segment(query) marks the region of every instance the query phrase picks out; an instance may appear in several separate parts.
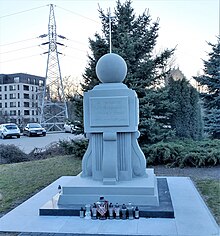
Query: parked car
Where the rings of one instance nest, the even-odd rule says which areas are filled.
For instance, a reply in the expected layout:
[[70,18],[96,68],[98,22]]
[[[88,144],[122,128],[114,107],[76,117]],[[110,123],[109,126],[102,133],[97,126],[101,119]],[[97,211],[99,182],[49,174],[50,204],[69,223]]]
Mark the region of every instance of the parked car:
[[23,131],[23,135],[26,135],[30,137],[33,136],[46,136],[46,130],[38,123],[28,123],[25,127]]
[[65,123],[64,126],[64,132],[68,133],[72,133],[72,134],[76,133],[76,129],[75,125],[74,125],[70,123]]
[[20,130],[16,124],[12,123],[7,123],[9,124],[1,124],[0,127],[0,134],[2,139],[9,138],[9,137],[12,138],[13,136],[17,136],[15,137],[20,138]]

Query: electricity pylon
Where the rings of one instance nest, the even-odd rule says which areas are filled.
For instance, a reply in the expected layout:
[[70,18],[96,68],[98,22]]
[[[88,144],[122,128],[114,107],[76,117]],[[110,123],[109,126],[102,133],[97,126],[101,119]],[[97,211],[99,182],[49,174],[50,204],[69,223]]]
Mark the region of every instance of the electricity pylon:
[[41,105],[41,112],[40,123],[49,131],[63,131],[63,126],[65,122],[68,117],[67,106],[64,91],[58,54],[62,54],[58,52],[57,45],[65,46],[62,44],[57,42],[57,37],[64,37],[60,35],[58,36],[56,32],[56,24],[53,4],[50,4],[50,9],[48,29],[48,34],[41,35],[40,38],[48,37],[48,42],[41,44],[44,45],[48,44],[48,51],[44,53],[48,55],[46,73],[46,77],[44,86],[42,94]]

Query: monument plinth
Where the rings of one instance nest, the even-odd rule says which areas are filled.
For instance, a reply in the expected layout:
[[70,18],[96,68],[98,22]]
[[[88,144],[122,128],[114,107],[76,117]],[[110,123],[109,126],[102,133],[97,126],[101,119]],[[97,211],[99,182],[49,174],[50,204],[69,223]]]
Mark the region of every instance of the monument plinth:
[[112,203],[127,204],[131,202],[136,205],[143,206],[159,206],[157,182],[153,169],[146,169],[146,160],[144,155],[140,148],[137,140],[139,136],[138,126],[139,118],[139,102],[135,91],[130,89],[122,83],[126,76],[127,72],[127,66],[123,58],[118,55],[113,53],[109,53],[100,58],[96,67],[96,73],[99,79],[102,83],[96,86],[91,90],[84,94],[84,129],[89,142],[87,150],[83,158],[82,165],[82,173],[73,180],[67,186],[63,186],[62,193],[59,197],[58,202],[60,206],[91,203],[95,202],[102,196]]

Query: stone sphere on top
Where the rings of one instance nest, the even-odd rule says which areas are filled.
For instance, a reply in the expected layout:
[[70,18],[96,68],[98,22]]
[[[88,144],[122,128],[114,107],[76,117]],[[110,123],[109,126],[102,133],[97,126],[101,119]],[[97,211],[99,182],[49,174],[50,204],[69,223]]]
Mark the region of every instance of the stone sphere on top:
[[109,53],[107,54],[106,54],[99,59],[96,66],[96,74],[99,79],[102,83],[120,83],[125,79],[127,72],[127,67],[126,63],[122,57],[117,54],[113,53]]

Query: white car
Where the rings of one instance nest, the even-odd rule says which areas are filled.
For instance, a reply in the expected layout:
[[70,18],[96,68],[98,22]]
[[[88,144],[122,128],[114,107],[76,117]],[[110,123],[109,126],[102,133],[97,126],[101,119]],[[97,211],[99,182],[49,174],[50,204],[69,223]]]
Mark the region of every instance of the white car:
[[7,123],[9,124],[1,124],[0,127],[0,135],[2,139],[4,139],[10,137],[17,136],[15,137],[20,138],[20,130],[16,124],[12,123]]
[[73,124],[65,123],[64,126],[64,132],[69,133],[70,133],[74,134],[76,131],[76,129],[74,125]]

